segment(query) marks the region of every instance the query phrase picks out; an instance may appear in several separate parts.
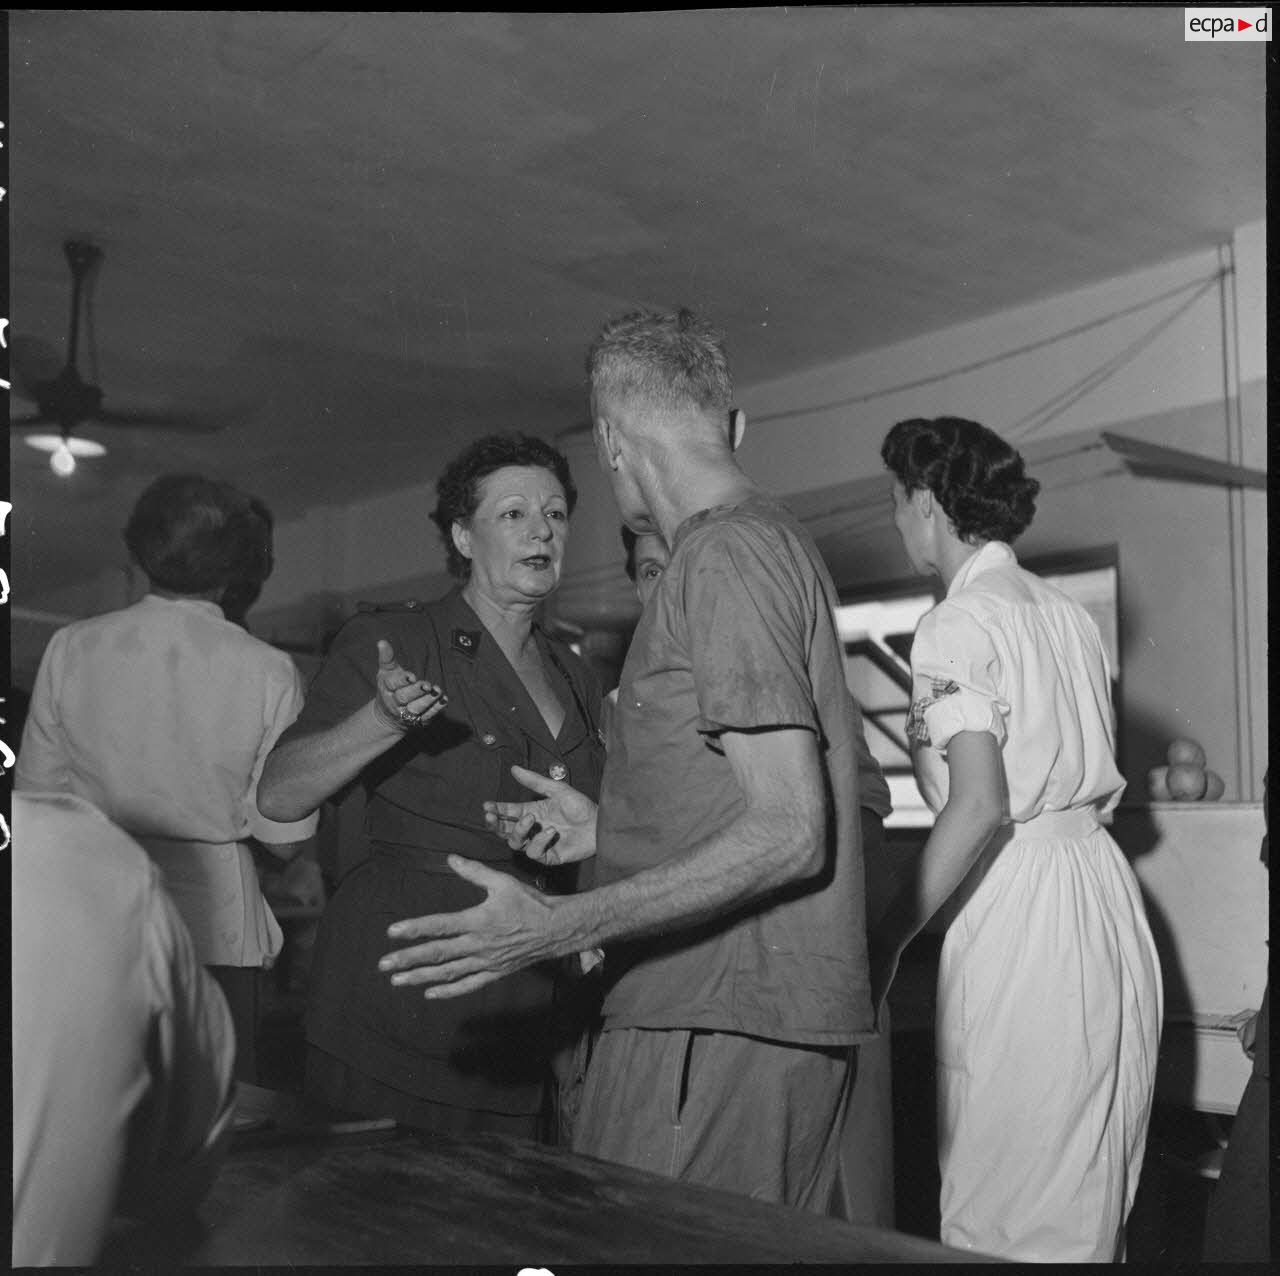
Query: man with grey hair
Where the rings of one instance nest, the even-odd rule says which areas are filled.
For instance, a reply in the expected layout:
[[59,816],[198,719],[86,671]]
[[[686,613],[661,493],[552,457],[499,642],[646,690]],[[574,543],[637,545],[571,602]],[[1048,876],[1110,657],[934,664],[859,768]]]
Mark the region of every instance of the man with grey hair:
[[574,896],[547,897],[479,864],[451,859],[451,867],[487,892],[473,909],[395,923],[389,937],[407,943],[381,961],[395,984],[423,984],[428,998],[456,996],[539,960],[604,948],[603,1029],[589,1068],[572,1142],[576,1151],[818,1212],[830,1208],[856,1042],[874,1032],[864,936],[865,906],[856,753],[858,725],[832,615],[835,589],[811,539],[788,512],[758,489],[732,455],[743,433],[721,338],[709,324],[683,311],[633,313],[606,325],[587,356],[595,442],[625,523],[639,534],[660,533],[672,557],[638,625],[623,669],[599,808],[566,785],[518,767],[512,773],[541,798],[528,803],[486,803],[487,821],[509,844],[543,863],[565,863],[596,854],[596,888]]

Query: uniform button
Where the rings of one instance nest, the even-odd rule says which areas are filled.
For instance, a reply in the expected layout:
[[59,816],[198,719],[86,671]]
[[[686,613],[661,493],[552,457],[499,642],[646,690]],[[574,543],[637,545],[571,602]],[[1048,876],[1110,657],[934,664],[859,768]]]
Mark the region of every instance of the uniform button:
[[496,743],[496,736],[492,733],[485,733],[482,737],[482,742],[487,746],[491,746]]
[[550,778],[556,781],[563,781],[567,776],[568,772],[567,767],[559,763],[555,763],[549,769],[549,774]]

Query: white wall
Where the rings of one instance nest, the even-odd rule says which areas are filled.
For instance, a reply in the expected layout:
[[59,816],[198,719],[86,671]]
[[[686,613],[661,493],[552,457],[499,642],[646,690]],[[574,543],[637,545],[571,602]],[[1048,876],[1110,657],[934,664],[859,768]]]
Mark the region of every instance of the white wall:
[[434,475],[431,480],[372,499],[343,506],[327,506],[311,511],[305,518],[279,524],[275,534],[276,567],[257,606],[265,610],[280,608],[311,595],[350,592],[441,573],[445,570],[445,557],[429,513],[435,506]]
[[275,534],[275,569],[249,616],[252,632],[286,646],[314,646],[362,601],[380,602],[438,596],[448,585],[445,555],[430,513],[435,504],[434,477],[429,481],[351,505],[319,507],[300,519],[278,523]]
[[[750,419],[744,461],[779,491],[795,492],[832,483],[845,475],[879,468],[878,447],[887,426],[908,416],[968,415],[1011,438],[1040,438],[1223,399],[1222,288],[1210,282],[1234,245],[1227,243],[1227,253],[1213,249],[778,380],[752,384],[748,370],[738,369],[739,399]],[[1242,310],[1241,380],[1256,380],[1265,376],[1265,227],[1259,221],[1235,235],[1237,301]],[[1087,395],[1039,429],[1029,429],[1040,410],[1189,303],[1198,291],[1199,297],[1140,353]],[[1245,446],[1252,465],[1265,464],[1265,425],[1259,420],[1249,423]],[[1105,317],[1176,291],[1176,295],[1131,315],[1100,323]],[[985,362],[984,366],[911,389],[892,388]],[[1005,359],[1007,352],[1042,342],[1041,348]],[[1092,323],[1097,325],[1061,341],[1052,338]],[[1222,456],[1222,438],[1208,441]]]
[[[1114,427],[1142,438],[1261,469],[1266,465],[1265,382],[1265,227],[1261,221],[1242,228],[1223,246],[774,382],[740,384],[739,399],[750,420],[742,463],[776,493],[792,495],[881,471],[879,444],[891,423],[909,416],[961,415],[980,420],[1017,442],[1030,443],[1089,428]],[[1257,799],[1266,755],[1266,494],[1118,476],[1045,492],[1037,519],[1019,547],[1029,555],[1115,543],[1119,547],[1124,640],[1125,764],[1133,799],[1143,796],[1145,771],[1173,735],[1199,738],[1228,785],[1227,799]],[[837,583],[843,586],[909,573],[888,527],[865,522],[867,554],[842,553]],[[1118,366],[1050,420],[1043,410],[1112,362]],[[960,368],[971,368],[923,386],[896,388]],[[1234,273],[1216,283],[1212,276],[1234,259]]]

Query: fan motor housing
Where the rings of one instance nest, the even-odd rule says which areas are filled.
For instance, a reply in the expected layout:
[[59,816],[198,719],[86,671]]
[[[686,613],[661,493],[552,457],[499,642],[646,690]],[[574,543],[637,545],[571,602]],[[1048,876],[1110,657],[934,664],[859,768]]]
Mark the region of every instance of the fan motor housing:
[[43,414],[61,423],[66,422],[74,424],[97,413],[101,407],[104,394],[100,388],[85,382],[72,368],[64,368],[54,380],[33,387],[40,410]]

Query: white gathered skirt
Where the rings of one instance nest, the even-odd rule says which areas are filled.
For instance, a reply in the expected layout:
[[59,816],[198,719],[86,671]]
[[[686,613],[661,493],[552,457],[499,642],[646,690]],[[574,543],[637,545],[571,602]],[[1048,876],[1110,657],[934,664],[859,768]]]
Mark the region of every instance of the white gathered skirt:
[[1152,1104],[1163,1003],[1160,967],[1135,876],[1115,842],[1088,812],[1068,810],[1002,829],[967,879],[942,948],[937,1005],[938,1113],[941,1179],[941,1239],[946,1244],[1022,1261],[1116,1261],[1123,1256],[1124,1225],[1136,1192]]

